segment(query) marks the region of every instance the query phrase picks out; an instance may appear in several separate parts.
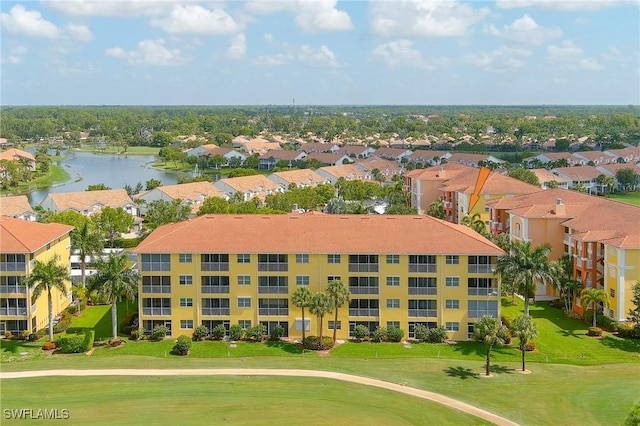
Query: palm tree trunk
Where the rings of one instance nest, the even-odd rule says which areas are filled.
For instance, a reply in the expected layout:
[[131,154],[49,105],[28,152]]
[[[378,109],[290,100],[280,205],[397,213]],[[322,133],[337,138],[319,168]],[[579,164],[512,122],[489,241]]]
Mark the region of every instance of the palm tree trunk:
[[304,306],[301,307],[302,311],[302,338],[303,344],[306,337],[305,331],[306,327],[305,319]]
[[597,325],[597,319],[596,317],[597,313],[596,304],[595,302],[591,302],[593,303],[593,327],[596,327]]
[[335,347],[336,342],[337,330],[338,312],[338,309],[336,305],[335,310],[334,322],[333,337],[333,344]]
[[488,376],[490,375],[490,358],[491,346],[488,346],[486,354],[486,360],[485,371],[485,375]]
[[528,292],[526,289],[525,292],[528,293],[524,295],[524,312],[525,316],[529,316],[529,301]]
[[49,330],[49,342],[53,342],[54,338],[53,337],[53,303],[52,299],[51,290],[50,288],[47,288],[48,294],[48,308]]
[[117,302],[113,301],[111,309],[112,323],[112,328],[113,338],[117,340]]
[[521,352],[522,352],[522,370],[523,372],[526,371],[525,366],[525,350],[524,346]]
[[323,316],[318,317],[320,318],[319,324],[320,326],[319,336],[318,347],[319,350],[322,350],[323,344],[322,346],[323,332],[322,333],[323,327],[322,329],[323,323]]
[[80,252],[81,258],[81,277],[82,287],[85,288],[86,286],[86,264],[85,260],[84,253]]

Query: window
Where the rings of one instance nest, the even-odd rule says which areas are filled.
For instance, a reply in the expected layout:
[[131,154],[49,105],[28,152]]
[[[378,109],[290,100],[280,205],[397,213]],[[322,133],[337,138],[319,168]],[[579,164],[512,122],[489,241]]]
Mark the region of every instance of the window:
[[455,332],[459,331],[459,322],[446,322],[445,325],[446,330],[449,331]]
[[258,254],[258,271],[288,271],[288,260],[286,254]]
[[203,298],[201,301],[202,311],[201,309],[202,315],[206,315],[219,316],[224,315],[226,316],[230,314],[230,300],[227,298]]
[[182,285],[191,285],[193,284],[192,277],[191,275],[180,275],[179,278],[179,284]]
[[229,293],[229,286],[230,280],[228,276],[205,276],[201,277],[202,282],[201,293]]
[[170,254],[141,254],[142,263],[142,271],[170,271]]
[[387,298],[386,303],[387,308],[399,308],[400,306],[400,300],[398,299],[388,299]]
[[494,300],[468,300],[468,318],[480,318],[485,315],[490,316],[494,318],[498,318],[498,301]]
[[379,316],[379,299],[351,299],[349,303],[349,316]]
[[258,293],[269,294],[288,294],[288,276],[258,276]]
[[142,292],[145,293],[171,293],[171,276],[142,276],[142,285],[143,283]]
[[353,294],[379,294],[379,288],[378,277],[349,277],[349,291]]
[[251,327],[251,320],[239,320],[238,323],[238,325],[244,329],[247,329]]
[[333,281],[341,281],[341,276],[328,276],[327,278],[327,282],[330,283]]
[[389,328],[395,328],[399,329],[400,327],[400,322],[398,321],[387,321],[386,325],[388,329]]
[[492,271],[491,256],[468,256],[468,273],[489,273]]
[[515,228],[515,236],[517,237],[521,237],[521,225],[520,223],[516,223]]
[[248,254],[237,254],[237,263],[250,263],[250,255]]
[[493,286],[493,279],[489,278],[468,278],[468,295],[473,296],[497,296],[497,286]]
[[349,255],[349,272],[377,272],[379,268],[378,263],[378,255]]
[[459,263],[459,256],[457,255],[446,255],[446,264],[451,265],[458,265]]
[[180,307],[192,307],[193,305],[193,299],[191,298],[180,298]]
[[[302,330],[302,320],[301,318],[295,320],[295,330],[300,331]],[[311,320],[309,318],[305,318],[305,322],[304,320],[305,326],[305,331],[310,331],[310,324]]]
[[183,329],[193,329],[193,320],[180,320],[180,328]]
[[307,254],[296,254],[296,263],[301,264],[308,264],[309,262],[309,255]]
[[432,255],[409,255],[409,272],[436,272],[436,256]]
[[395,254],[393,255],[386,255],[386,263],[389,264],[399,264],[399,255]]
[[179,263],[192,263],[192,254],[179,253]]
[[229,271],[229,254],[222,254],[214,253],[212,254],[201,254],[201,267],[203,271]]
[[422,300],[408,300],[408,317],[437,317],[437,300]]
[[446,277],[445,282],[446,287],[459,287],[459,277]]
[[410,277],[408,280],[408,294],[413,295],[437,295],[437,279],[434,277]]
[[616,297],[615,294],[616,294],[615,289],[611,288],[610,291],[610,296],[611,298],[615,298]]
[[339,254],[328,254],[327,257],[327,262],[330,264],[339,264],[341,261],[341,255]]
[[300,276],[296,276],[296,285],[301,286],[308,286],[310,281],[310,277],[306,275],[298,275]]
[[475,326],[474,328],[474,323],[468,323],[467,326],[467,335],[468,339],[470,339],[474,338],[474,332]]
[[251,297],[245,297],[241,296],[237,298],[237,304],[238,308],[251,308]]
[[447,299],[445,303],[445,308],[448,309],[459,309],[459,300],[455,299]]
[[263,298],[258,299],[258,315],[275,316],[286,316],[289,314],[288,307],[289,299]]
[[335,330],[341,330],[341,321],[339,321],[335,322],[331,320],[329,321],[328,322],[328,329],[331,330],[337,329]]
[[240,285],[250,285],[251,283],[251,276],[247,275],[238,275],[237,278],[237,284]]
[[386,285],[389,286],[399,286],[400,284],[400,277],[398,276],[387,276],[386,279]]

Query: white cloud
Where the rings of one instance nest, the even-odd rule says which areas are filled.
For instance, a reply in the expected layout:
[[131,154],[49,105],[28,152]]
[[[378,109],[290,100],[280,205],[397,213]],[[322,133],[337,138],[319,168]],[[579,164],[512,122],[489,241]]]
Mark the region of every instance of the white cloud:
[[311,33],[316,32],[348,30],[354,28],[350,17],[347,12],[337,9],[337,0],[300,0],[296,1],[253,1],[246,4],[245,8],[249,13],[265,15],[285,11],[293,14],[297,26],[303,31]]
[[51,22],[44,19],[39,11],[28,11],[21,5],[16,5],[10,9],[10,13],[1,13],[1,22],[3,30],[12,34],[43,38],[60,38],[60,32],[56,25]]
[[337,68],[341,66],[338,61],[333,51],[323,44],[317,49],[307,45],[303,45],[300,50],[297,56],[298,60],[311,66],[316,67],[320,67]]
[[269,33],[265,33],[263,37],[263,38],[265,42],[270,44],[274,42],[275,40],[273,34]]
[[227,51],[226,55],[229,59],[238,60],[242,60],[246,58],[247,49],[246,38],[245,33],[240,33],[233,37],[232,37],[230,45]]
[[638,0],[550,0],[496,0],[496,7],[503,9],[528,8],[534,7],[547,10],[562,11],[594,11],[605,8],[634,4],[638,4]]
[[192,34],[223,35],[232,34],[238,32],[241,28],[239,24],[226,12],[222,8],[208,9],[198,5],[176,5],[168,16],[160,18],[155,18],[151,20],[151,25],[162,29],[172,34]]
[[497,72],[506,72],[504,71],[525,67],[527,63],[527,58],[531,56],[533,52],[527,49],[519,48],[512,48],[503,46],[490,52],[480,52],[465,56],[465,61],[470,64],[480,67],[488,71]]
[[512,24],[504,26],[502,30],[492,25],[485,27],[483,31],[490,34],[504,39],[510,41],[523,44],[540,45],[551,39],[562,36],[562,31],[559,29],[546,28],[537,24],[533,18],[525,14],[522,18],[516,19]]
[[257,65],[276,66],[283,65],[290,62],[295,59],[293,55],[287,54],[277,54],[275,55],[265,55],[257,57],[252,63]]
[[471,3],[463,3],[452,0],[404,0],[400,1],[381,1],[371,3],[370,26],[376,34],[387,37],[447,37],[462,36],[475,24],[483,19],[490,11],[486,8],[477,9],[473,7]]
[[136,50],[127,51],[118,47],[110,48],[105,51],[106,55],[112,57],[125,60],[131,64],[142,65],[165,66],[172,66],[185,64],[186,60],[182,55],[179,49],[170,49],[165,46],[164,40],[160,39],[156,40],[144,40],[138,43]]
[[448,65],[448,60],[444,58],[433,59],[426,59],[419,50],[415,49],[413,41],[404,39],[392,41],[376,46],[372,51],[372,56],[373,60],[381,62],[389,68],[418,68],[427,70],[431,70]]
[[68,24],[65,29],[70,38],[81,41],[90,41],[94,38],[90,30],[87,26],[84,25]]
[[603,67],[593,58],[586,57],[582,49],[570,40],[564,40],[561,46],[549,45],[547,48],[549,62],[554,66],[558,68],[573,70],[579,69],[593,71],[601,70]]
[[13,46],[8,48],[8,56],[2,58],[2,63],[17,64],[22,63],[27,52],[27,47],[20,45],[16,45],[18,46]]
[[150,16],[162,14],[168,11],[174,4],[173,0],[156,0],[152,1],[146,0],[46,0],[42,2],[50,8],[67,15],[76,16],[96,16],[119,17],[146,16]]

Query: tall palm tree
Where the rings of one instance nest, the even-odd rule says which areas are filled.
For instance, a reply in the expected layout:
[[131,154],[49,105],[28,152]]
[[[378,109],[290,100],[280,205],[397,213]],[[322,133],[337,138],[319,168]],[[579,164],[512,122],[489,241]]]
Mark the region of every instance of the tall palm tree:
[[307,286],[297,288],[292,296],[292,302],[295,307],[301,308],[302,312],[302,341],[304,342],[306,336],[305,329],[306,331],[305,316],[305,308],[310,306],[313,299],[313,295]]
[[549,262],[548,256],[551,251],[551,245],[545,244],[532,248],[530,241],[521,242],[519,241],[512,242],[510,252],[498,258],[497,263],[496,272],[507,276],[513,283],[524,298],[525,304],[525,315],[529,316],[529,299],[535,291],[535,285],[537,281],[547,284],[553,284],[556,280],[558,266],[553,262]]
[[96,290],[99,296],[111,304],[112,322],[112,330],[113,338],[117,339],[118,334],[117,307],[117,303],[123,299],[129,300],[136,296],[139,278],[139,274],[132,269],[128,262],[128,255],[124,253],[111,253],[106,260],[101,259],[96,262],[97,273],[89,278],[89,286],[90,290]]
[[467,214],[461,219],[461,224],[471,228],[482,235],[487,235],[486,224],[482,221],[480,213],[475,213],[472,215]]
[[[317,316],[319,320],[319,334],[318,349],[322,349],[324,345],[323,344],[323,319],[326,314],[331,312],[333,307],[332,302],[326,294],[322,293],[316,293],[313,297],[311,304],[309,308],[311,313]],[[334,323],[334,328],[336,325]]]
[[35,260],[33,269],[27,280],[27,286],[34,286],[32,293],[32,300],[37,299],[43,292],[47,291],[48,303],[49,335],[49,341],[53,342],[53,302],[51,290],[55,288],[62,293],[66,293],[67,289],[66,282],[70,280],[69,271],[66,266],[58,264],[58,260],[55,256],[46,262]]
[[337,329],[336,325],[338,320],[338,312],[339,308],[349,301],[351,295],[347,287],[339,280],[334,280],[329,283],[326,291],[329,298],[331,302],[334,314],[333,343],[336,344],[336,337]]
[[521,314],[512,321],[511,328],[513,336],[518,338],[519,342],[518,345],[522,355],[522,372],[526,371],[525,366],[525,356],[527,343],[537,337],[537,327],[532,318]]
[[102,253],[103,243],[102,236],[98,230],[91,225],[89,221],[85,221],[79,228],[71,232],[71,245],[72,249],[77,250],[80,258],[81,274],[81,279],[82,287],[86,287],[86,258],[94,256]]
[[593,319],[593,327],[597,327],[597,304],[601,302],[608,308],[610,304],[606,291],[602,289],[592,288],[586,288],[581,291],[580,296],[581,303],[586,309],[590,303],[592,305]]
[[501,346],[505,344],[507,334],[504,326],[499,319],[485,315],[478,321],[474,325],[474,336],[476,340],[484,343],[487,348],[486,352],[485,375],[490,376],[490,357],[492,346]]

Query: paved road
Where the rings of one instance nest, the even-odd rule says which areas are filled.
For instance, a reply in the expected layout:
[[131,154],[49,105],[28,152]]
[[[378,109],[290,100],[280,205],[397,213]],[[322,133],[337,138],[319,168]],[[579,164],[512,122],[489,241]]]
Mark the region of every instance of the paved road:
[[442,404],[502,426],[518,426],[518,424],[503,417],[482,409],[443,395],[380,380],[359,376],[327,371],[288,369],[134,369],[102,369],[98,370],[44,370],[38,371],[4,372],[0,373],[0,380],[35,377],[66,376],[82,377],[87,376],[188,376],[243,375],[309,377],[313,377],[333,379],[391,390]]

